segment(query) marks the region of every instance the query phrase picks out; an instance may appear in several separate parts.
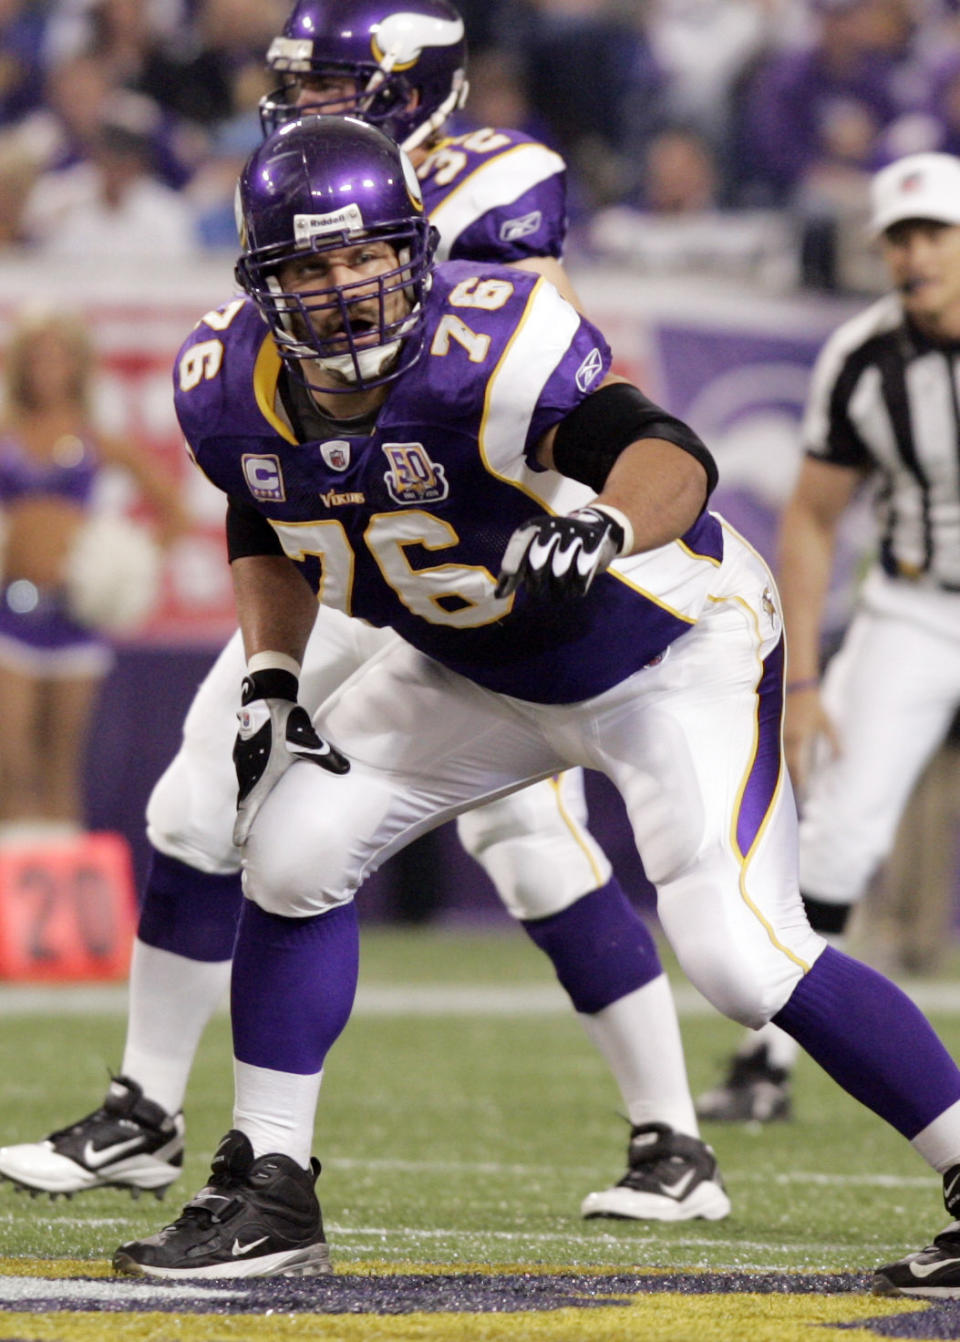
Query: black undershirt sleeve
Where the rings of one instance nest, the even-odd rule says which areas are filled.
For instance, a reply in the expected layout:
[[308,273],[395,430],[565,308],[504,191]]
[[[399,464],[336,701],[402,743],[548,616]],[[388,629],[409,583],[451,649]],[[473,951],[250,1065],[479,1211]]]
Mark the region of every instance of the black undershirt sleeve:
[[235,496],[229,496],[226,519],[227,550],[230,563],[241,557],[263,555],[282,555],[284,551],[276,532],[263,515],[249,503]]

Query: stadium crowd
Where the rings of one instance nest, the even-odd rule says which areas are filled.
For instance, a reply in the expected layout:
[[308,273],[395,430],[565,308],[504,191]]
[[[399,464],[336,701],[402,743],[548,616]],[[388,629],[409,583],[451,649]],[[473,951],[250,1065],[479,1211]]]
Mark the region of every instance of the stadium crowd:
[[[960,149],[960,7],[955,0],[466,0],[463,6],[471,52],[469,114],[454,129],[496,124],[525,128],[563,153],[569,165],[574,245],[620,254],[651,270],[702,268],[764,274],[756,255],[792,254],[797,264],[773,267],[773,274],[820,288],[866,287],[841,264],[847,230],[860,230],[870,174],[905,152]],[[286,0],[0,0],[0,248],[24,247],[49,256],[187,256],[197,248],[234,246],[233,189],[239,167],[261,138],[256,103],[270,86],[263,55],[289,9]],[[725,227],[735,210],[739,228]]]
[[[763,1122],[790,1115],[790,1069],[799,1048],[906,1138],[942,1179],[951,1226],[926,1247],[879,1270],[877,1291],[960,1296],[960,1072],[923,1017],[897,987],[832,944],[889,843],[911,781],[956,714],[956,460],[960,163],[950,137],[949,92],[960,66],[960,12],[945,0],[598,0],[465,3],[474,85],[468,120],[447,121],[464,100],[463,23],[438,5],[342,24],[324,53],[315,0],[286,17],[276,0],[0,0],[0,90],[9,251],[31,271],[109,261],[235,258],[234,182],[241,162],[239,289],[196,322],[174,363],[175,413],[195,465],[227,499],[226,533],[239,625],[187,710],[180,749],[146,805],[152,859],[137,928],[124,1059],[100,1108],[43,1139],[0,1148],[0,1178],[51,1195],[111,1186],[162,1191],[183,1169],[185,1092],[198,1041],[230,981],[237,1103],[207,1184],[171,1226],[116,1250],[117,1271],[164,1278],[330,1274],[310,1141],[325,1059],[349,1018],[358,976],[357,888],[395,852],[463,811],[459,836],[553,969],[618,1083],[631,1128],[625,1175],[580,1203],[584,1218],[724,1219],[731,1204],[696,1119]],[[869,223],[896,292],[840,326],[817,360],[808,401],[783,609],[760,551],[706,505],[719,474],[698,432],[611,370],[614,353],[578,305],[560,261],[566,226],[565,158],[576,244],[664,274],[765,271],[824,289],[857,288],[844,248]],[[668,986],[648,930],[577,815],[561,797],[573,767],[599,771],[620,794],[679,964],[714,1007],[765,1037],[694,1110]],[[876,648],[837,718],[855,746],[856,708],[872,704],[857,765],[822,805],[808,744],[833,740],[831,663],[820,708],[821,614],[841,515],[866,476],[877,475],[882,550],[854,628]],[[808,771],[803,821],[861,794],[878,832],[849,856],[824,826],[819,865],[806,852],[780,750],[785,695],[792,779]],[[40,405],[40,426],[14,414],[19,468],[83,463],[83,405]],[[396,555],[452,545],[473,562],[422,567]],[[507,129],[438,144],[440,134],[518,125],[563,153]],[[906,710],[933,697],[939,698],[922,734]],[[906,746],[878,735],[902,709]],[[347,113],[381,111],[388,136]],[[783,626],[801,630],[787,668]],[[892,760],[887,795],[868,791]],[[905,694],[890,675],[902,653]],[[577,850],[569,862],[549,823]]]

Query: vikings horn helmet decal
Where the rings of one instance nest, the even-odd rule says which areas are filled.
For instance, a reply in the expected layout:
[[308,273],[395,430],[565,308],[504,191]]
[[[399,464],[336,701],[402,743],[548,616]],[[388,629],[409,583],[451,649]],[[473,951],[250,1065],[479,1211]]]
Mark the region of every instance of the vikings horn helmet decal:
[[[243,249],[236,270],[237,281],[265,316],[286,366],[303,374],[305,364],[312,363],[334,374],[334,391],[355,391],[391,381],[418,360],[422,347],[423,308],[437,236],[424,213],[417,177],[405,153],[381,131],[355,118],[308,116],[286,123],[253,152],[241,175],[236,202]],[[328,283],[318,262],[316,286],[285,294],[277,277],[287,263],[362,244],[386,244],[392,251],[385,273],[339,285]]]
[[[273,40],[267,54],[267,65],[284,79],[284,84],[262,100],[260,111],[265,133],[275,130],[283,121],[307,112],[355,115],[380,127],[408,151],[427,140],[465,100],[468,88],[465,74],[466,48],[463,19],[447,0],[298,0],[280,35]],[[311,95],[311,82],[326,78],[353,82],[349,94],[318,89]]]

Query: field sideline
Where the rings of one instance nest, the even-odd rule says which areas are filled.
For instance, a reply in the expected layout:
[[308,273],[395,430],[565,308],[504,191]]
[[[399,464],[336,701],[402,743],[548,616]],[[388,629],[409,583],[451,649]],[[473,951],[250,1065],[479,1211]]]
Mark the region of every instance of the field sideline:
[[[798,1069],[795,1121],[752,1132],[717,1126],[703,1133],[716,1149],[735,1210],[727,1221],[668,1226],[580,1220],[582,1195],[615,1180],[623,1171],[627,1130],[612,1082],[556,986],[549,965],[525,939],[511,932],[389,931],[364,930],[361,990],[357,1010],[327,1069],[314,1148],[325,1166],[319,1186],[337,1276],[326,1283],[272,1282],[205,1290],[113,1281],[106,1264],[120,1240],[156,1229],[205,1181],[211,1149],[230,1123],[231,1083],[228,1020],[219,1014],[205,1039],[185,1105],[188,1145],[184,1178],[163,1203],[104,1190],[68,1201],[34,1200],[0,1184],[0,1340],[189,1339],[519,1338],[772,1339],[886,1336],[960,1338],[960,1302],[932,1307],[870,1296],[867,1275],[875,1265],[925,1243],[945,1222],[937,1181],[905,1142],[838,1090],[811,1062]],[[42,989],[0,986],[0,1062],[5,1080],[0,1101],[0,1143],[35,1138],[94,1107],[121,1055],[125,993],[115,988]],[[710,1083],[738,1031],[677,984],[691,1083],[696,1092]],[[910,985],[955,1053],[960,1055],[960,991],[948,981]]]

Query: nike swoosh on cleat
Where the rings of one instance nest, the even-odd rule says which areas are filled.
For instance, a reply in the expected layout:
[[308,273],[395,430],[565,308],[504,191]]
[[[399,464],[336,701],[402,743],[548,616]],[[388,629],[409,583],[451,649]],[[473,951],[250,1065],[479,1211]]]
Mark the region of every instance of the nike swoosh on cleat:
[[142,1144],[142,1137],[137,1137],[106,1147],[97,1150],[89,1140],[84,1147],[82,1155],[83,1163],[90,1169],[99,1169],[110,1162],[118,1159]]
[[960,1258],[941,1259],[931,1263],[922,1264],[914,1260],[909,1261],[909,1268],[912,1275],[920,1279],[928,1277],[944,1268],[952,1266],[960,1266]]
[[951,1180],[950,1185],[944,1188],[944,1200],[948,1205],[960,1181],[960,1172]]
[[231,1250],[232,1256],[240,1256],[248,1253],[266,1241],[269,1236],[264,1236],[247,1244],[241,1245],[239,1241],[235,1238]]
[[689,1170],[684,1174],[671,1186],[664,1185],[663,1191],[667,1195],[676,1200],[681,1200],[686,1193],[691,1183],[696,1176],[696,1170]]

